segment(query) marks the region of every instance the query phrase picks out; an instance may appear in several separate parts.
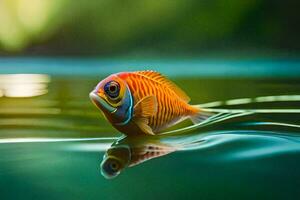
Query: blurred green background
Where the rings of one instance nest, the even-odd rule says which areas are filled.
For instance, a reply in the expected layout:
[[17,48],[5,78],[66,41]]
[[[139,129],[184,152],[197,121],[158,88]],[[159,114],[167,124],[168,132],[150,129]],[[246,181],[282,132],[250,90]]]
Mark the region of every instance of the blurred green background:
[[[0,193],[0,199],[92,199],[132,200],[175,199],[299,199],[300,171],[299,107],[300,81],[300,29],[299,0],[100,0],[0,0]],[[147,69],[158,71],[179,85],[191,98],[191,104],[227,101],[226,109],[281,109],[282,113],[264,113],[249,115],[250,111],[245,111],[246,115],[211,124],[184,135],[174,149],[190,144],[194,149],[171,154],[125,170],[115,180],[106,180],[101,176],[100,165],[106,149],[121,134],[114,129],[91,102],[88,95],[101,80],[108,75],[122,71],[134,71]],[[149,150],[155,143],[145,141]],[[166,134],[163,141],[173,141]],[[221,119],[220,115],[212,120],[216,122]]]
[[239,54],[251,52],[294,54],[298,55],[300,48],[300,29],[299,0],[168,0],[155,1],[151,0],[91,0],[87,1],[81,0],[0,0],[0,55],[80,55],[84,56],[140,55],[199,55],[220,52],[231,52]]

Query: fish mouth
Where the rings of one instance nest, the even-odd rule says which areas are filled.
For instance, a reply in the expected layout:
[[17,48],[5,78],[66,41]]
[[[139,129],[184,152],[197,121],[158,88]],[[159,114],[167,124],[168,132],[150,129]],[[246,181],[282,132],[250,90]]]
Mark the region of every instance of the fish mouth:
[[116,110],[116,108],[112,107],[101,94],[94,91],[92,91],[89,95],[89,96],[91,100],[96,106],[97,107],[102,110],[103,108],[111,113],[115,112]]

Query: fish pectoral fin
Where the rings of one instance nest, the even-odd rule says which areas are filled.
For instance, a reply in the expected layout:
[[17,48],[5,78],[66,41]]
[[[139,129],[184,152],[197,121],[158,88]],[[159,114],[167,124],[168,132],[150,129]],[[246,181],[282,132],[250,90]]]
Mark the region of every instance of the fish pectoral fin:
[[139,127],[143,132],[150,135],[154,135],[152,128],[148,125],[149,123],[149,117],[154,116],[157,111],[157,101],[155,96],[150,95],[143,98],[134,106],[134,112],[133,116],[134,116],[133,120]]
[[150,96],[152,95],[142,98],[134,107],[134,117],[138,118],[142,117],[147,118],[153,116],[157,111],[157,101],[155,96]]
[[148,124],[149,120],[147,118],[141,117],[143,118],[134,118],[134,121],[144,133],[151,135],[155,135],[154,134],[151,127]]

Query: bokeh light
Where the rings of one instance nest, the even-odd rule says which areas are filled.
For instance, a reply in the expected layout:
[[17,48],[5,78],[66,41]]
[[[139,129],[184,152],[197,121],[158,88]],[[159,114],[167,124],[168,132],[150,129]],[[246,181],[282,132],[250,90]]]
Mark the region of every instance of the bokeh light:
[[50,78],[48,75],[42,74],[7,74],[3,75],[0,75],[0,97],[30,97],[39,96],[47,93],[48,91],[48,83],[50,82]]

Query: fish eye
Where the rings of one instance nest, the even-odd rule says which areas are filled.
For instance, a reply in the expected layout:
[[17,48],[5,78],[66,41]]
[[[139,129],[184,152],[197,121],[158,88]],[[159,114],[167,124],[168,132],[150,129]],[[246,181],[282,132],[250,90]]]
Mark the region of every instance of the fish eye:
[[113,93],[117,90],[117,87],[114,85],[110,85],[109,87],[109,91]]
[[113,99],[118,97],[119,96],[120,88],[119,83],[118,83],[115,81],[111,81],[107,83],[106,83],[104,87],[105,92],[109,97]]
[[119,167],[119,163],[117,162],[111,162],[110,165],[111,170],[114,171],[118,171]]
[[102,169],[101,171],[104,176],[108,178],[112,178],[116,176],[120,173],[122,167],[120,162],[117,160],[113,158],[108,158],[108,159],[104,161],[101,165],[101,169]]

